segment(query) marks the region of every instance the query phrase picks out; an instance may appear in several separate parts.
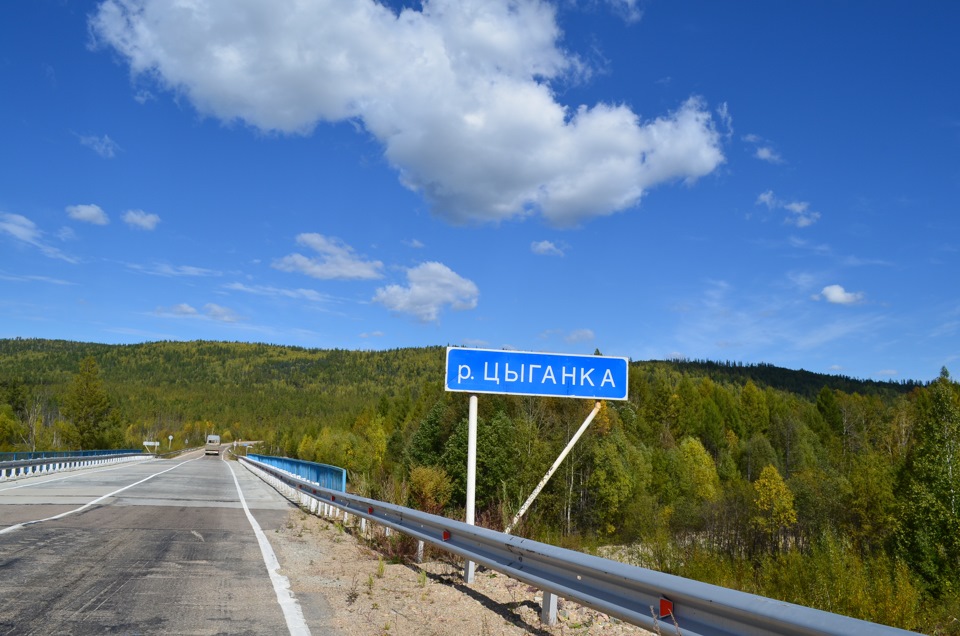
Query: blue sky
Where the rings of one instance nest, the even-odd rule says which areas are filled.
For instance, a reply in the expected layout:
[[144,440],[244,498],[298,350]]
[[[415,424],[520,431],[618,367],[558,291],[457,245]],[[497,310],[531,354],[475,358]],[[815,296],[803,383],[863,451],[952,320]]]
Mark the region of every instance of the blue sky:
[[351,349],[457,345],[660,359],[677,356],[771,364],[864,378],[931,380],[960,358],[960,81],[960,4],[951,2],[561,2],[437,1],[407,6],[343,0],[107,0],[16,0],[0,6],[0,337],[37,337],[111,343],[206,339]]

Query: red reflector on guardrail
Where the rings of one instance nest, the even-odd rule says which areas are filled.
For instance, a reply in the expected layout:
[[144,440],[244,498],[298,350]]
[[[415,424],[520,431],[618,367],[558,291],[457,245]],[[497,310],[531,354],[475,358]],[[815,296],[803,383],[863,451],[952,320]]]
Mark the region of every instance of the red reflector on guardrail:
[[442,539],[443,541],[447,541],[451,538],[451,534],[449,531],[445,530],[442,533]]
[[661,597],[659,603],[659,614],[660,618],[664,618],[673,614],[673,602],[665,598]]
[[374,508],[372,507],[368,507],[368,514],[373,514],[374,510]]
[[335,495],[331,495],[331,501],[336,501],[336,497]]

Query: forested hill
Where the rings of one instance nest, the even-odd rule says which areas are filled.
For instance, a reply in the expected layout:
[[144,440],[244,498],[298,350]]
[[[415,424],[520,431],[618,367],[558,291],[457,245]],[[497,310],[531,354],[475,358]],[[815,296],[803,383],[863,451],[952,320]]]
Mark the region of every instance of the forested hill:
[[[95,357],[106,383],[142,387],[249,388],[283,384],[296,388],[323,387],[326,392],[335,387],[342,393],[393,397],[398,392],[428,383],[442,383],[445,347],[413,348],[381,351],[326,350],[263,344],[204,341],[182,342],[157,342],[129,345],[111,345],[57,340],[0,338],[0,380],[15,380],[30,386],[62,387],[69,381],[86,357]],[[633,369],[664,367],[698,378],[708,377],[715,382],[741,384],[751,381],[758,385],[785,391],[813,400],[825,386],[845,393],[891,397],[909,392],[922,384],[913,380],[900,382],[869,380],[788,369],[764,363],[754,364],[679,359],[663,361],[632,361]]]
[[380,399],[396,400],[405,409],[426,390],[431,404],[442,385],[443,347],[379,351],[324,350],[250,343],[201,341],[183,342],[157,342],[129,345],[109,345],[58,340],[26,339],[0,339],[0,382],[22,384],[32,393],[41,388],[54,397],[64,392],[86,358],[94,358],[101,378],[111,398],[128,420],[163,420],[164,425],[176,426],[191,420],[209,420],[220,426],[238,424],[251,426],[268,421],[272,427],[282,422],[296,429],[300,419],[323,420],[332,424],[349,424],[357,412]]
[[907,380],[899,382],[856,379],[841,375],[829,375],[803,370],[791,370],[765,363],[753,364],[726,361],[724,362],[678,359],[661,363],[678,370],[699,377],[707,377],[718,382],[734,382],[742,384],[749,380],[757,384],[797,394],[813,400],[825,386],[835,390],[839,390],[849,394],[858,393],[862,395],[893,396],[910,392],[923,384],[914,380]]

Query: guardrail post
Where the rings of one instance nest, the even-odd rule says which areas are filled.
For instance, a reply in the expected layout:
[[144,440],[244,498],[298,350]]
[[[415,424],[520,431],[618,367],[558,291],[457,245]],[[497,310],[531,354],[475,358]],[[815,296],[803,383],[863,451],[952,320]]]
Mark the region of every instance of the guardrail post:
[[422,563],[424,556],[424,540],[418,540],[415,559],[415,563]]
[[543,625],[550,626],[556,625],[557,621],[557,595],[544,589],[541,612],[541,622]]

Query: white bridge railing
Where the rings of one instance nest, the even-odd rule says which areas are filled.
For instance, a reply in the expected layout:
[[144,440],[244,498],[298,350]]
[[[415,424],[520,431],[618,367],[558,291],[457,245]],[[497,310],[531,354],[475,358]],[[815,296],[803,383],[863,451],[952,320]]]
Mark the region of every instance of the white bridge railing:
[[314,512],[327,514],[333,509],[385,526],[543,590],[542,622],[548,626],[556,623],[556,599],[561,597],[595,609],[640,627],[688,636],[803,636],[824,635],[847,636],[891,636],[913,634],[907,631],[703,583],[525,539],[419,511],[321,487],[296,475],[247,458],[239,458],[256,474],[289,497]]
[[0,482],[25,477],[94,466],[144,460],[154,456],[144,453],[124,453],[112,455],[97,455],[66,457],[55,457],[5,462],[0,462]]

